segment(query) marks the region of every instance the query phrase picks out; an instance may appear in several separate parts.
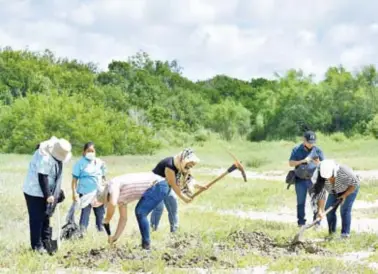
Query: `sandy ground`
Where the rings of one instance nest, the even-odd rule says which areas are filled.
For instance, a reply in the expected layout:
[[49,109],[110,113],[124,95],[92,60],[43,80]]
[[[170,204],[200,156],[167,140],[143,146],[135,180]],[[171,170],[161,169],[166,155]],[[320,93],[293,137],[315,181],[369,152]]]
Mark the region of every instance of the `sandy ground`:
[[[296,212],[290,208],[281,208],[279,212],[244,211],[236,210],[222,210],[218,211],[220,214],[231,215],[243,218],[258,220],[274,221],[290,223],[296,223]],[[360,218],[354,218],[352,224],[352,230],[358,233],[361,232],[369,232],[378,233],[378,219]],[[269,171],[261,173],[250,171],[246,171],[248,180],[254,180],[258,179],[284,181],[286,176],[287,171]],[[360,200],[356,200],[354,204],[354,209],[361,209],[378,208],[378,199],[374,202],[368,202]],[[378,180],[378,170],[371,170],[367,171],[355,171],[363,180]],[[217,176],[221,174],[226,169],[200,169],[195,172]],[[235,178],[241,178],[241,172],[235,171],[228,175]],[[311,216],[310,204],[308,203],[306,207],[306,215]],[[326,221],[322,221],[322,226],[326,228]],[[311,219],[308,216],[307,219]]]
[[[290,170],[282,171],[284,170],[260,172],[262,173],[246,170],[247,179],[251,180],[258,179],[278,181],[284,181],[287,173]],[[378,180],[378,170],[355,170],[356,174],[360,176],[362,180]],[[196,173],[211,175],[217,176],[224,172],[226,168],[215,169],[205,168],[196,169]],[[235,178],[242,178],[241,173],[237,171],[235,171],[228,175]]]

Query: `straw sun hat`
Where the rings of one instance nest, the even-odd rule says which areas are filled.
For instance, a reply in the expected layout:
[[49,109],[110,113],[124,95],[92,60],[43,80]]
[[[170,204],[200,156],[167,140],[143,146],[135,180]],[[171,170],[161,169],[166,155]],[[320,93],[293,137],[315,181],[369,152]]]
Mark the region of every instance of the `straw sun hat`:
[[62,138],[59,139],[54,136],[53,136],[48,140],[40,143],[40,151],[43,155],[47,155],[49,154],[53,156],[56,159],[60,161],[67,162],[71,159],[72,155],[71,151],[72,149],[72,145],[66,140]]

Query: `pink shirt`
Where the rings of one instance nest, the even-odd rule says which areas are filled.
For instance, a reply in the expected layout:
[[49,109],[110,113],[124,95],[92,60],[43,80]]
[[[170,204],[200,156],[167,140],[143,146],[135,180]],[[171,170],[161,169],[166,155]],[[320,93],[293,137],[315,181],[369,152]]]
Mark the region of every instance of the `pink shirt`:
[[151,172],[145,173],[132,173],[116,177],[112,179],[109,183],[109,192],[111,195],[111,201],[117,201],[118,204],[127,204],[134,201],[139,200],[146,190],[152,186],[153,184],[159,177]]

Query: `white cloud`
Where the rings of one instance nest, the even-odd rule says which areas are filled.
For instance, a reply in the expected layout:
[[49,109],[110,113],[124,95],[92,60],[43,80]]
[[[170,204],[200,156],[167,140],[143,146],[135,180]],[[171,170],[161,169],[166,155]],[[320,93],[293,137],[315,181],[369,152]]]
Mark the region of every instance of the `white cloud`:
[[88,26],[86,25],[91,25],[95,22],[95,18],[93,13],[89,6],[86,4],[81,4],[78,8],[73,10],[71,13],[71,18],[73,22],[78,24],[81,25]]
[[8,1],[0,0],[0,46],[11,46],[15,48],[24,48],[28,45],[31,50],[50,49],[60,56],[74,58],[99,63],[102,69],[106,68],[109,61],[116,59],[126,60],[140,50],[147,51],[153,58],[167,60],[177,59],[184,70],[184,75],[192,79],[205,79],[221,73],[245,79],[256,77],[272,77],[275,71],[282,73],[291,68],[300,68],[309,73],[316,73],[319,79],[329,66],[343,64],[351,69],[367,64],[378,62],[378,52],[375,46],[378,41],[378,21],[373,11],[378,8],[376,1],[366,0],[362,6],[351,0],[288,0],[284,1],[274,0],[108,0],[81,1],[77,0],[42,0],[38,1],[24,0],[16,0]]

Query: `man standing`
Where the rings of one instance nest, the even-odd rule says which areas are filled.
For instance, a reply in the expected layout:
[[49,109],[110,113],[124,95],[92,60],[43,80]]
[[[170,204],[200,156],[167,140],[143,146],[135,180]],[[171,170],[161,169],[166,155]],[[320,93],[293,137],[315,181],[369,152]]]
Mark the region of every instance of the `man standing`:
[[[324,156],[322,151],[319,147],[315,146],[316,142],[316,134],[312,131],[306,131],[303,137],[303,143],[293,148],[289,161],[289,166],[295,168],[295,188],[297,200],[297,210],[298,226],[300,227],[306,224],[305,213],[305,207],[307,195],[312,187],[312,183],[311,179],[312,175],[320,161],[324,160]],[[316,218],[316,212],[313,217],[314,221]]]

